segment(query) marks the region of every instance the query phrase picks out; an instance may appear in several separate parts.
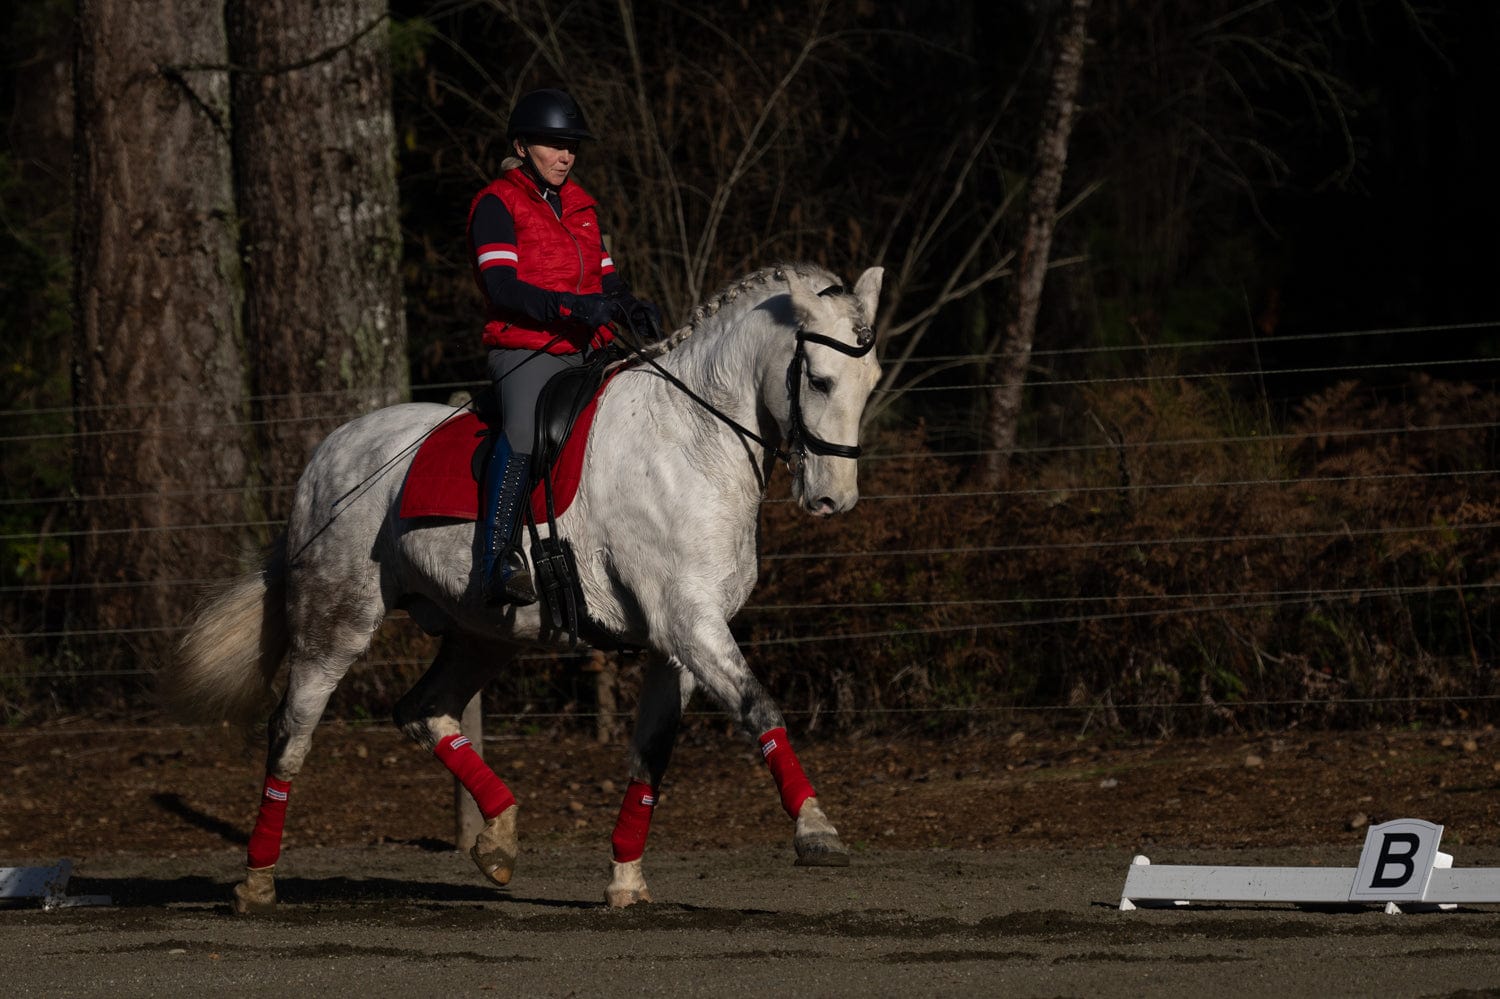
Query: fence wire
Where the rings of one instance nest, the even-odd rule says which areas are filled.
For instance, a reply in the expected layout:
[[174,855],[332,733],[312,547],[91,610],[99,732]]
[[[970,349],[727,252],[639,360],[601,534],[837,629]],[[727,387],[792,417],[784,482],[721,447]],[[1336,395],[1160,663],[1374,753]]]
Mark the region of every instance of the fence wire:
[[[776,634],[739,642],[747,658],[780,649],[886,644],[898,640],[1075,626],[1361,601],[1492,597],[1500,582],[1489,578],[1444,585],[1381,585],[1325,588],[922,600],[750,603],[736,624],[819,613],[824,618],[815,634]],[[359,414],[347,404],[380,394],[364,389],[261,396],[217,407],[202,397],[149,407],[130,404],[0,410],[0,440],[0,449],[54,445],[70,449],[86,437],[133,439],[180,434],[226,440],[259,426],[333,426]],[[1232,545],[1280,545],[1293,550],[1334,538],[1377,545],[1396,539],[1471,537],[1494,531],[1500,521],[1480,516],[1466,523],[1343,524],[1336,529],[1194,533],[1065,541],[1018,540],[986,545],[914,545],[765,552],[761,565],[823,563],[865,567],[969,557],[1043,558],[1070,552],[1161,552]],[[1026,484],[998,488],[918,489],[864,495],[862,504],[985,505],[1002,508],[1010,501],[1039,501],[1051,505],[1103,496],[1184,493],[1233,496],[1248,490],[1290,490],[1314,484],[1380,488],[1404,484],[1493,488],[1498,468],[1486,465],[1446,470],[1345,472],[1340,474],[1241,476],[1048,487]],[[1071,455],[1138,456],[1196,449],[1291,449],[1310,443],[1425,440],[1465,434],[1488,435],[1491,460],[1499,421],[1449,420],[1426,425],[1351,426],[1211,436],[1028,445],[1012,449],[1016,458],[1037,463]],[[0,497],[0,543],[14,549],[63,544],[90,537],[209,531],[273,534],[285,526],[277,519],[232,518],[87,531],[68,526],[54,528],[50,512],[40,527],[15,529],[29,510],[69,511],[122,501],[185,502],[239,494],[243,490],[226,488]],[[1446,372],[1495,361],[1489,356],[1318,365],[1032,380],[1029,389],[1275,377],[1336,376],[1355,378],[1376,370]],[[1137,344],[1034,351],[1032,360],[1150,357],[1170,352],[1352,341],[1500,327],[1500,321],[1168,344]],[[69,627],[52,615],[44,626],[20,626],[24,613],[0,616],[0,639],[13,649],[44,645],[69,651],[144,638],[176,638],[184,628],[180,622],[97,628]],[[0,606],[54,603],[92,592],[182,591],[184,600],[218,580],[206,574],[168,579],[124,579],[101,582],[8,582],[0,587]],[[890,707],[872,705],[861,712],[878,715],[1203,709],[1202,702],[1121,704],[1100,702],[1092,704]],[[152,668],[86,668],[63,657],[44,666],[16,664],[4,673],[66,684],[109,678],[129,680],[152,678]],[[978,615],[975,620],[830,631],[827,622],[862,613],[918,614],[937,610]],[[871,464],[931,459],[955,464],[992,457],[993,449],[968,447],[899,452],[874,445],[861,460]],[[1500,695],[1341,698],[1339,703],[1372,705],[1486,703]],[[905,359],[921,379],[921,365],[986,369],[994,355],[956,354]],[[365,656],[359,670],[420,669],[426,659]],[[338,411],[310,415],[249,417],[292,401],[302,410],[323,403]],[[69,427],[80,417],[125,423],[165,417],[168,425],[103,426],[83,432]],[[880,393],[954,392],[955,387],[911,383],[882,386]],[[589,718],[587,711],[496,713],[496,718]],[[416,385],[413,392],[428,397],[473,386],[466,383]],[[1306,701],[1247,699],[1234,707],[1297,707]],[[207,410],[241,417],[211,424],[194,417]],[[559,657],[540,653],[521,657],[521,662],[553,662]],[[985,391],[998,383],[964,382],[963,391]],[[51,420],[41,428],[19,426],[27,420]]]

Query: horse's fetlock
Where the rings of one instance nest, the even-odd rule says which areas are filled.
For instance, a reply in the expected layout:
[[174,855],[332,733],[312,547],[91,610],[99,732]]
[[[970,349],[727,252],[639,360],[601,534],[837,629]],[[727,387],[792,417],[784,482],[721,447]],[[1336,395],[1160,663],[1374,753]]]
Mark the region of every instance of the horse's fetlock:
[[395,720],[399,728],[407,737],[425,750],[430,751],[434,748],[439,740],[432,730],[425,718],[412,719],[408,718],[404,719],[398,714]]

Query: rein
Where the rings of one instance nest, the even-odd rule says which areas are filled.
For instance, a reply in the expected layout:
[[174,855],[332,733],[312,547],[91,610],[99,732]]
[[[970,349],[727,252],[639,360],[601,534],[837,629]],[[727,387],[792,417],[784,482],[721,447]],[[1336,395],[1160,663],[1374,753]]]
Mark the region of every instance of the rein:
[[[636,342],[626,342],[625,346],[639,359],[647,363],[666,380],[745,440],[753,441],[786,465],[795,474],[808,453],[854,459],[862,454],[861,446],[832,443],[816,436],[806,426],[802,417],[801,396],[802,375],[806,365],[806,346],[809,342],[829,347],[853,358],[863,357],[873,349],[876,337],[869,326],[856,327],[857,344],[852,346],[829,337],[809,332],[800,323],[795,331],[796,347],[787,372],[789,400],[789,426],[786,449],[777,446],[738,422],[703,398],[678,378],[660,366],[654,357],[646,356]],[[642,339],[632,316],[626,315],[626,323],[636,341]],[[844,293],[842,286],[834,285],[818,294],[827,295]]]

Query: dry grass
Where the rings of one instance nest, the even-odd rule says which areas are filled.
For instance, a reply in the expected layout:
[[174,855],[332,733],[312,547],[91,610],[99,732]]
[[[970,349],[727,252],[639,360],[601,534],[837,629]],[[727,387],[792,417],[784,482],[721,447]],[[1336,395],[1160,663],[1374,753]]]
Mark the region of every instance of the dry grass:
[[[1491,529],[1500,507],[1495,477],[1462,473],[1493,468],[1500,400],[1469,387],[1417,378],[1401,399],[1375,400],[1351,382],[1304,401],[1284,428],[1275,428],[1212,389],[1172,380],[1097,390],[1086,399],[1097,448],[1055,450],[1013,474],[1010,488],[997,495],[969,491],[959,471],[935,456],[867,464],[861,475],[865,495],[929,494],[923,499],[868,501],[836,524],[812,524],[784,503],[765,508],[766,552],[881,551],[891,556],[767,562],[757,604],[818,604],[810,613],[747,615],[744,636],[756,642],[796,635],[884,633],[887,637],[766,647],[759,655],[772,684],[791,704],[856,723],[868,709],[944,710],[949,723],[979,724],[998,708],[1078,705],[1106,723],[1143,731],[1427,718],[1461,720],[1495,713],[1482,698],[1498,693],[1494,669],[1496,553]],[[880,442],[885,452],[922,452],[921,434]]]

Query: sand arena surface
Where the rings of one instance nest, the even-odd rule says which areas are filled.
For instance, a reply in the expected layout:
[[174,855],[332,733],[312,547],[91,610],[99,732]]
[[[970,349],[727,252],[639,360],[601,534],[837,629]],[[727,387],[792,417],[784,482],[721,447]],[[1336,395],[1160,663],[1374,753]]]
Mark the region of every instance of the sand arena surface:
[[386,726],[324,728],[306,772],[294,785],[277,915],[252,921],[227,914],[259,788],[259,757],[209,730],[13,731],[0,741],[0,769],[9,776],[0,826],[0,865],[75,860],[71,894],[110,894],[111,908],[0,911],[0,967],[11,994],[281,993],[304,988],[410,995],[516,991],[537,995],[646,994],[974,995],[1195,994],[1440,994],[1500,988],[1500,906],[1471,906],[1449,914],[1385,916],[1375,907],[1329,912],[1244,904],[1126,913],[1115,910],[1131,855],[1144,852],[1158,863],[1354,867],[1367,823],[1408,816],[1446,824],[1443,846],[1461,866],[1500,866],[1500,742],[1491,731],[1324,734],[1126,743],[1024,733],[960,739],[802,740],[804,763],[855,854],[849,870],[794,869],[790,825],[753,749],[712,729],[685,738],[662,798],[645,864],[656,903],[621,912],[603,907],[610,828],[622,789],[622,749],[569,735],[490,740],[485,749],[523,802],[521,867],[507,892],[486,888],[466,857],[452,851],[451,779]]

